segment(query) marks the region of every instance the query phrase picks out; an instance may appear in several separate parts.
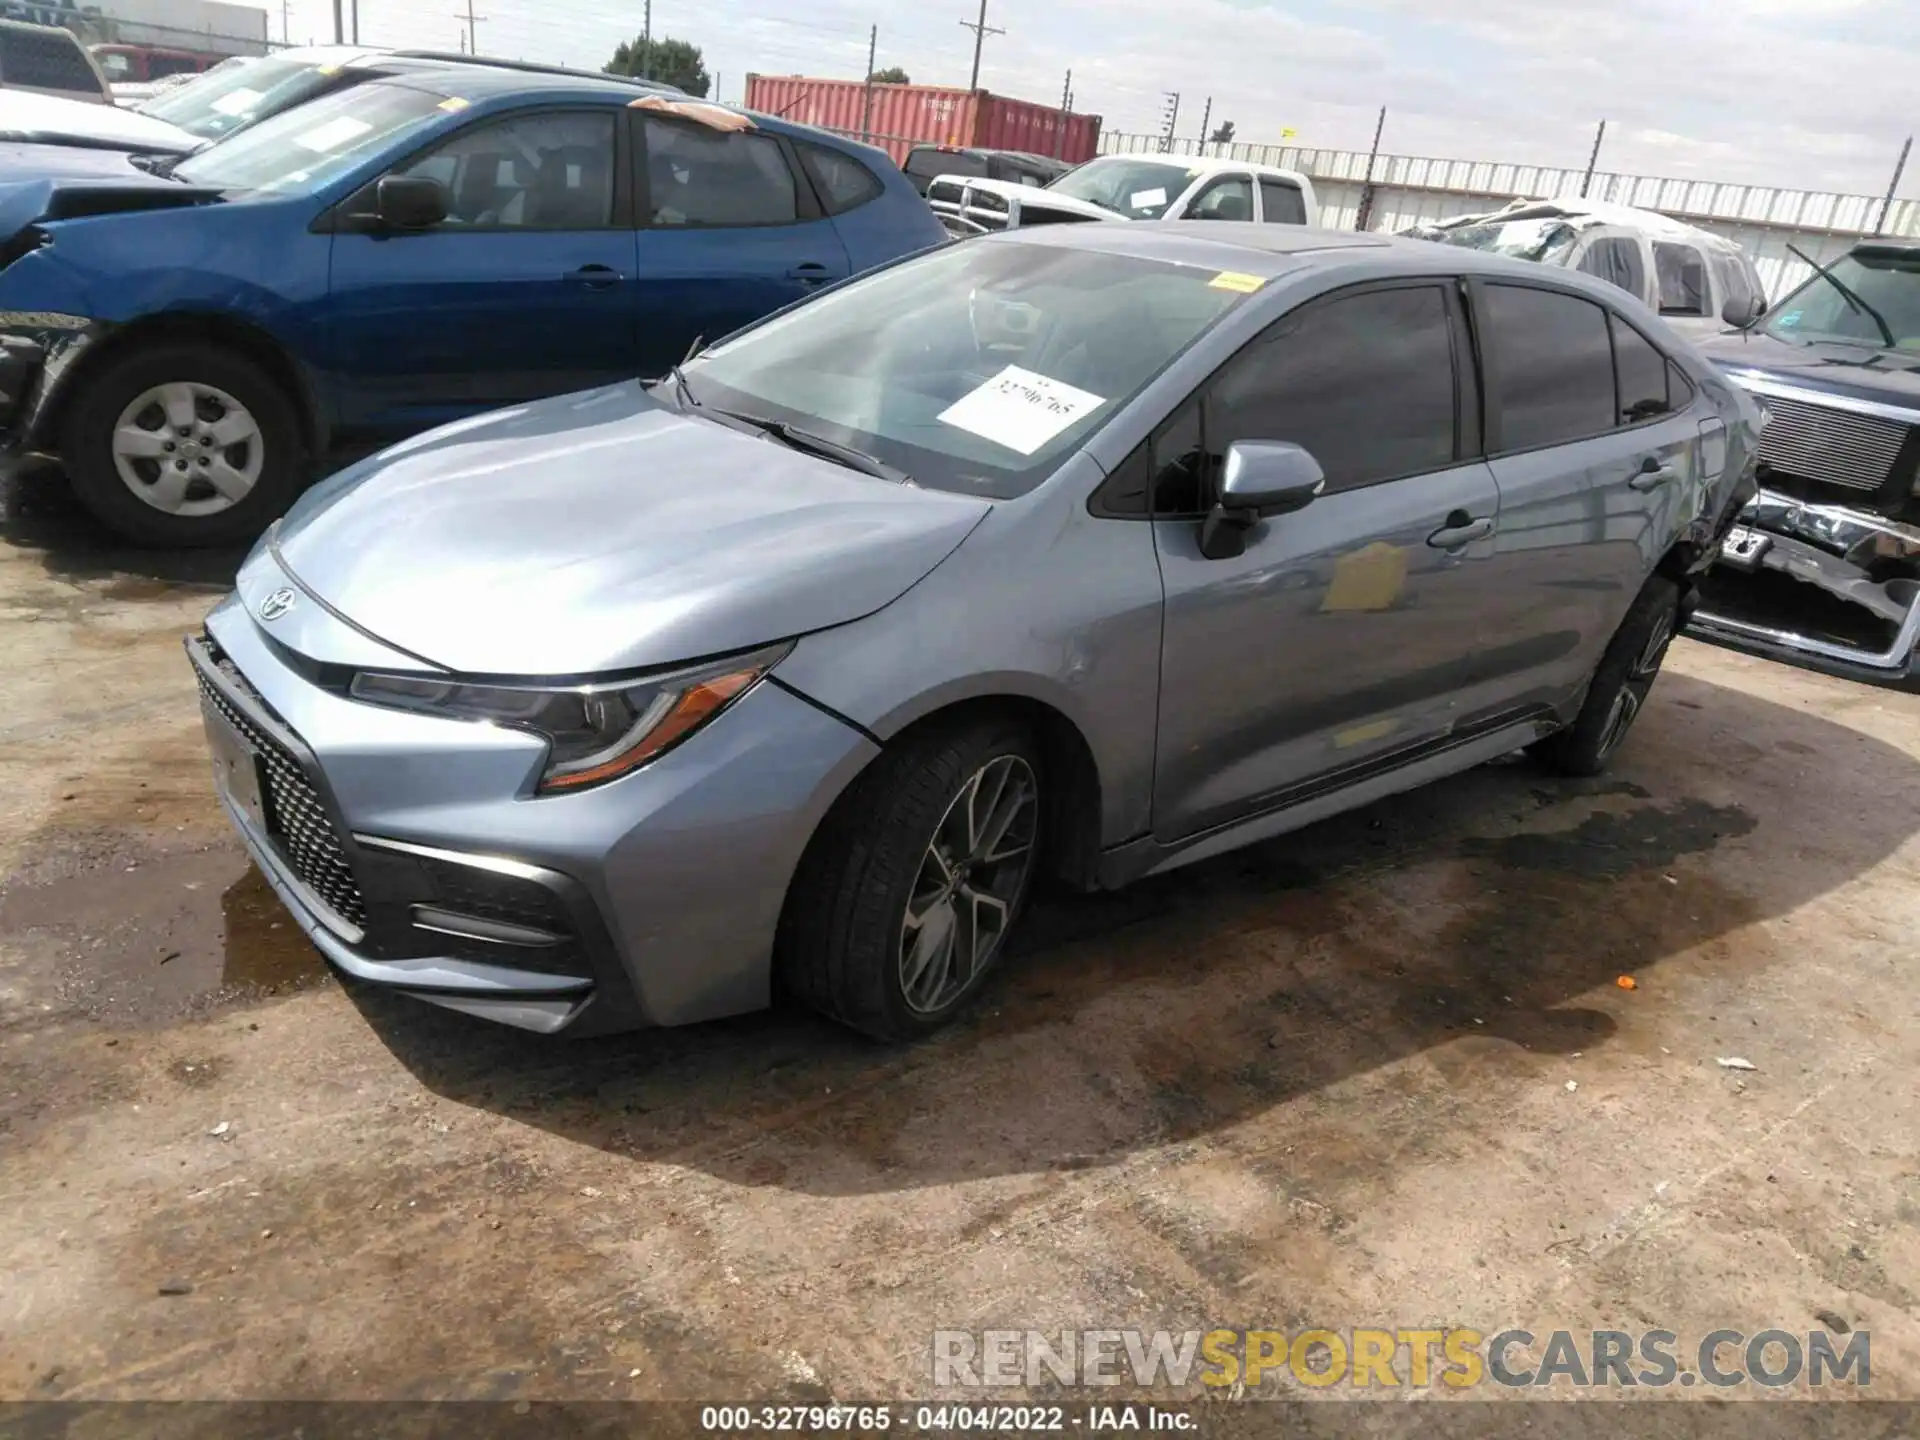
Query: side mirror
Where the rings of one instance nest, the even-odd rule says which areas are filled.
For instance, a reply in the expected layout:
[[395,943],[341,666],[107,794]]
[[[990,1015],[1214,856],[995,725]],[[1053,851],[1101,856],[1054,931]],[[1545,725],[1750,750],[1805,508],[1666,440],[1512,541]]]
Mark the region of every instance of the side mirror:
[[1322,493],[1326,481],[1321,466],[1305,448],[1289,442],[1241,441],[1229,445],[1223,466],[1219,500],[1202,523],[1200,551],[1208,559],[1232,558],[1244,552],[1246,534],[1262,519],[1292,513],[1305,507]]
[[376,184],[375,215],[385,227],[400,231],[427,230],[445,220],[449,211],[449,194],[440,182],[425,176],[392,175],[383,178]]
[[1724,323],[1736,329],[1746,329],[1758,320],[1765,310],[1764,301],[1758,296],[1749,296],[1744,304],[1737,298],[1730,298],[1723,307],[1721,317]]

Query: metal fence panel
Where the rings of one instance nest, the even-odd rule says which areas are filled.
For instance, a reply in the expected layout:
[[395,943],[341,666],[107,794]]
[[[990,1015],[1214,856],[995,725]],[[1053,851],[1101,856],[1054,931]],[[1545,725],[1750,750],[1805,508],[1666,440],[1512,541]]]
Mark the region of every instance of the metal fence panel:
[[[1661,212],[1738,242],[1754,260],[1772,297],[1784,294],[1812,272],[1787,249],[1791,244],[1821,263],[1844,252],[1854,240],[1877,231],[1889,236],[1920,238],[1920,200],[1900,199],[1887,206],[1882,197],[1596,171],[1588,189],[1590,198]],[[1500,207],[1513,200],[1577,196],[1584,170],[1493,162],[1381,154],[1375,157],[1370,229],[1385,232]],[[1326,227],[1354,228],[1369,160],[1366,152],[1235,142],[1218,145],[1180,138],[1167,145],[1160,136],[1110,132],[1102,136],[1101,153],[1161,153],[1234,159],[1298,170],[1313,180]]]

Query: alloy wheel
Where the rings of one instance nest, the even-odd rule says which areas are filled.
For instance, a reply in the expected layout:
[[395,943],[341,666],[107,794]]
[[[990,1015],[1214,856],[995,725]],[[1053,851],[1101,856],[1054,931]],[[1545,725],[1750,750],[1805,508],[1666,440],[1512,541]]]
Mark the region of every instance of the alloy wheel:
[[1672,606],[1660,611],[1638,656],[1618,690],[1608,720],[1600,750],[1602,756],[1609,755],[1624,738],[1637,716],[1661,667],[1665,652],[1673,636],[1676,612]]
[[114,466],[123,483],[145,503],[168,514],[191,518],[221,513],[246,499],[259,479],[266,455],[259,425],[247,408],[224,390],[198,382],[176,381],[152,387],[134,398],[121,412],[110,441]]
[[992,961],[1005,937],[1033,866],[1039,811],[1039,787],[1032,768],[1018,755],[1003,755],[985,762],[962,786],[936,827],[918,870],[902,922],[899,944],[899,975],[902,994],[909,1009],[926,1016],[950,1005]]

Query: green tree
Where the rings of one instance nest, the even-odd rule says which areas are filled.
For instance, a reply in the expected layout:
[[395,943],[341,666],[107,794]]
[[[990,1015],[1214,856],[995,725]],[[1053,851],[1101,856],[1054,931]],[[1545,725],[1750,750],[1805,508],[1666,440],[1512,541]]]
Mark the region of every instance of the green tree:
[[905,85],[911,83],[908,73],[898,65],[873,71],[868,79],[873,83],[880,83]]
[[622,42],[617,46],[612,59],[604,68],[606,73],[647,78],[675,86],[692,96],[704,98],[708,93],[712,80],[705,68],[701,49],[689,42],[662,36],[653,39],[650,44],[640,37],[631,42]]
[[1233,140],[1235,132],[1234,122],[1228,120],[1222,122],[1211,134],[1208,138],[1210,143],[1228,143]]

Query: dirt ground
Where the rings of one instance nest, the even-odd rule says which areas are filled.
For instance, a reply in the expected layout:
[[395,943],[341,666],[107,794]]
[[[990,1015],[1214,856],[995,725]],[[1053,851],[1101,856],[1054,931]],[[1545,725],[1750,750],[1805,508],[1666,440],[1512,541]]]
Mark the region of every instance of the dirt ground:
[[0,1398],[901,1398],[928,1395],[934,1329],[1401,1327],[1870,1330],[1874,1395],[1920,1399],[1920,700],[1681,641],[1610,778],[1572,784],[1508,762],[1114,896],[1046,901],[978,1016],[929,1044],[889,1052],[795,1014],[599,1041],[543,1041],[333,980],[229,837],[215,804],[181,637],[221,594],[235,557],[113,553],[56,495],[17,490],[0,538]]

